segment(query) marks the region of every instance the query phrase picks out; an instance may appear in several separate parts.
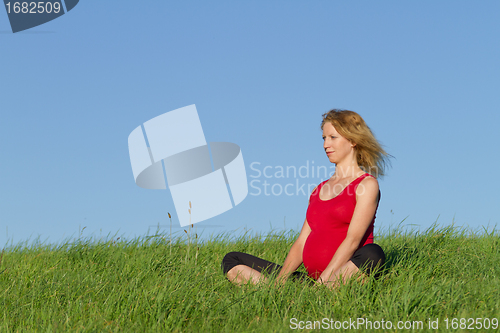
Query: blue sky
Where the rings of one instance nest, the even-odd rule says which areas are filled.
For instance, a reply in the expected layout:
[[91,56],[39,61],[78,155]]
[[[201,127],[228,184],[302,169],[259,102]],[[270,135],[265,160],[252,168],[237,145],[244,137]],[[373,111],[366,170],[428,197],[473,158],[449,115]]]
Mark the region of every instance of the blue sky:
[[[382,195],[374,231],[402,224],[427,228],[435,222],[490,229],[499,223],[496,167],[499,163],[500,47],[498,42],[500,3],[496,1],[343,2],[335,1],[213,1],[184,1],[100,2],[83,0],[68,14],[30,30],[12,34],[6,12],[0,9],[0,106],[2,122],[0,144],[2,184],[0,188],[0,244],[36,239],[56,243],[77,235],[84,226],[83,236],[118,235],[124,237],[143,236],[157,224],[169,226],[167,212],[172,213],[174,226],[179,226],[170,191],[140,189],[133,180],[126,139],[132,130],[144,122],[166,112],[195,103],[207,141],[226,141],[240,145],[249,180],[274,185],[276,190],[289,184],[319,184],[325,177],[256,177],[263,168],[330,166],[322,148],[321,115],[334,107],[359,112],[388,152],[395,157],[386,177],[379,180]],[[266,195],[250,186],[247,198],[232,210],[197,225],[198,234],[205,224],[204,235],[245,228],[266,233],[270,228],[299,230],[305,218],[308,195]]]

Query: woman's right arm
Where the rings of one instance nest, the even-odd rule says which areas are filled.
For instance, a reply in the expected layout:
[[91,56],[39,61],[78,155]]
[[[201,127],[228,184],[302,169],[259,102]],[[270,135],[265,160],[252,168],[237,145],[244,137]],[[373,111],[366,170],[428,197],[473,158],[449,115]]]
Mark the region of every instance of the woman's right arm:
[[[293,272],[302,264],[303,260],[302,256],[305,243],[308,237],[311,232],[311,229],[306,218],[303,226],[299,235],[297,239],[292,246],[286,258],[282,268],[277,277],[278,281],[284,283],[291,274]],[[312,195],[316,191],[317,187],[315,187],[311,194]],[[310,197],[308,203],[310,205]]]
[[311,231],[311,229],[306,219],[303,226],[299,236],[292,246],[286,258],[282,268],[277,277],[278,281],[283,282],[288,278],[290,274],[296,270],[302,263],[302,254],[305,243]]

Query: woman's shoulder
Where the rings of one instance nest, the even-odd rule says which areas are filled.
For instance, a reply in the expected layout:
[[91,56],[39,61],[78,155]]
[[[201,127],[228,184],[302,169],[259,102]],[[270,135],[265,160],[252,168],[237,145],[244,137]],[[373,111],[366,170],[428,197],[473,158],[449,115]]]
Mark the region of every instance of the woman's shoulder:
[[313,192],[316,191],[316,190],[321,188],[329,179],[327,179],[321,182],[314,188]]
[[366,176],[361,180],[356,189],[356,195],[359,196],[359,195],[366,196],[374,196],[374,197],[378,196],[380,190],[379,188],[379,184],[377,179],[368,173],[367,172],[367,176]]
[[365,187],[366,186],[376,187],[378,191],[378,185],[379,187],[378,181],[374,176],[368,173],[366,173],[362,179],[359,184],[361,185],[362,183]]
[[321,188],[329,179],[327,179],[323,181],[316,186],[311,193],[310,196],[312,196],[318,193]]

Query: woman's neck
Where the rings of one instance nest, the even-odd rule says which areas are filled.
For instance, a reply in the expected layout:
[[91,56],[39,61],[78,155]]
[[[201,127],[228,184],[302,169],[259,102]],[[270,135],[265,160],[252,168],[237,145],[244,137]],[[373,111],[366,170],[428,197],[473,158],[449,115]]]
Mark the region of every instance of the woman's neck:
[[353,163],[345,164],[336,164],[334,176],[333,174],[332,178],[340,179],[349,178],[353,178],[357,177],[358,174],[363,171],[358,165],[356,161],[351,162]]

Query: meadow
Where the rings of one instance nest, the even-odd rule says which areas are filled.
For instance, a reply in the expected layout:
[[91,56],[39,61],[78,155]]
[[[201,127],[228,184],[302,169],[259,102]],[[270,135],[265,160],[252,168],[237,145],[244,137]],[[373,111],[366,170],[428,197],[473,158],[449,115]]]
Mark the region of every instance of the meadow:
[[247,252],[281,264],[298,233],[292,231],[255,235],[248,233],[240,235],[222,234],[201,242],[193,230],[174,235],[171,243],[168,231],[131,240],[110,237],[105,240],[82,238],[55,245],[34,242],[8,246],[3,250],[0,260],[0,332],[263,332],[318,331],[435,332],[497,332],[500,315],[500,240],[497,230],[474,232],[462,228],[433,226],[422,232],[400,228],[383,232],[374,239],[385,250],[387,257],[386,269],[380,279],[368,278],[364,283],[354,280],[332,291],[326,287],[290,281],[279,290],[272,284],[237,287],[228,282],[223,275],[220,266],[223,256],[230,251]]

